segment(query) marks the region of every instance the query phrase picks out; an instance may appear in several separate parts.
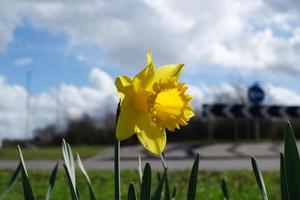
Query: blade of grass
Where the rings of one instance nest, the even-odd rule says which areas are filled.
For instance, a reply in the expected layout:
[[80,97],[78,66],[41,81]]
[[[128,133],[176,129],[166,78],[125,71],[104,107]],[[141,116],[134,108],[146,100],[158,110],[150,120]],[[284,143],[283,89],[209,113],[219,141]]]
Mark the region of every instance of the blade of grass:
[[46,196],[46,198],[44,199],[48,200],[50,199],[51,193],[53,189],[55,182],[57,173],[57,169],[58,169],[59,164],[58,161],[52,171],[51,175],[50,176],[48,188]]
[[227,189],[227,185],[225,179],[222,179],[221,183],[221,187],[223,195],[223,199],[225,200],[229,200],[230,198],[229,199],[229,194]]
[[149,163],[147,162],[145,165],[143,175],[142,181],[141,192],[140,200],[150,200],[151,196],[151,167]]
[[199,160],[200,156],[199,153],[198,153],[194,161],[194,162],[190,176],[188,188],[187,200],[195,200],[196,195],[197,183],[198,174]]
[[13,174],[13,175],[9,182],[6,186],[4,191],[0,197],[0,200],[3,200],[11,190],[14,186],[16,182],[20,172],[21,168],[21,162],[19,162],[19,163]]
[[251,157],[251,161],[254,174],[255,174],[256,180],[257,183],[263,200],[268,200],[267,194],[264,181],[261,171],[258,166],[256,159],[253,157]]
[[31,185],[29,180],[28,175],[25,164],[21,149],[18,145],[18,150],[20,159],[21,167],[22,182],[23,186],[24,198],[26,200],[33,200],[35,199],[34,196]]
[[85,170],[80,157],[78,153],[77,154],[77,161],[78,165],[86,180],[88,184],[89,192],[90,196],[90,200],[96,200],[95,194],[93,188],[89,177],[86,171],[87,170]]
[[128,200],[137,200],[135,187],[133,182],[131,182],[129,186],[128,193]]
[[286,176],[285,161],[283,153],[280,153],[280,180],[281,190],[281,194],[282,200],[286,200],[290,199],[288,197],[288,192]]
[[300,160],[295,137],[290,123],[288,122],[286,126],[286,130],[284,146],[284,155],[286,176],[289,199],[300,199],[300,169]]

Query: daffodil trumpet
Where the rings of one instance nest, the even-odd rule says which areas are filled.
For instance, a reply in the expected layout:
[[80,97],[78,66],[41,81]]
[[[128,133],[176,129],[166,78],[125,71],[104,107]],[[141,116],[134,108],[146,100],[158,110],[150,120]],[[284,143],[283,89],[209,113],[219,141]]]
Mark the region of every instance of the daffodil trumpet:
[[152,60],[151,52],[148,52],[147,57],[147,64],[145,68],[132,79],[125,75],[118,76],[115,81],[115,83],[120,99],[121,110],[118,118],[116,130],[116,136],[118,140],[124,140],[136,134],[139,140],[147,150],[159,156],[164,151],[166,144],[166,129],[172,132],[187,124],[191,117],[194,116],[190,102],[192,97],[186,93],[188,87],[182,82],[178,82],[179,77],[184,65],[180,64],[166,65],[156,68]]

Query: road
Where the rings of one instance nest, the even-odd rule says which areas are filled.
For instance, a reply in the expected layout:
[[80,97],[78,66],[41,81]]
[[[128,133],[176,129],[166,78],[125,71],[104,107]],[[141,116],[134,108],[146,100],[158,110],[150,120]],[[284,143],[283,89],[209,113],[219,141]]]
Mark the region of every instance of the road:
[[[199,151],[200,155],[200,160],[199,169],[202,170],[220,171],[229,170],[252,170],[250,159],[252,155],[258,160],[259,164],[263,171],[273,171],[279,169],[279,154],[283,148],[281,143],[263,143],[243,144],[225,143],[224,144],[196,145],[169,144],[165,152],[168,168],[171,170],[177,170],[190,169],[192,165],[195,156]],[[141,147],[141,145],[137,145],[135,146],[127,146],[121,147],[121,169],[136,169],[138,165],[138,155],[140,155],[142,159],[142,163],[150,162],[153,169],[158,170],[162,169],[161,159],[150,154]],[[114,155],[113,147],[110,147],[102,152],[94,156],[83,161],[85,168],[90,169],[109,170],[113,169]],[[32,169],[51,169],[55,165],[56,161],[44,160],[26,160],[26,167]],[[18,160],[0,160],[0,169],[13,169],[17,166]]]

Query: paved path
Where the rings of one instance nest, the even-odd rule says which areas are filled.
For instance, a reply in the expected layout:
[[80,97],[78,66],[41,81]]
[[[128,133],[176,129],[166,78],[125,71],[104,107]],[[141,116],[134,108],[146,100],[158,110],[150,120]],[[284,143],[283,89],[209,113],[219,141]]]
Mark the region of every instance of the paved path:
[[[200,170],[235,170],[252,169],[250,158],[253,154],[257,159],[261,168],[266,171],[279,170],[279,154],[282,149],[282,144],[280,143],[241,144],[228,144],[195,145],[169,144],[165,153],[169,170],[190,169],[191,167],[195,156],[199,151],[201,157],[199,166]],[[127,146],[121,147],[121,169],[136,169],[138,164],[138,155],[141,155],[143,164],[144,162],[149,161],[153,169],[161,170],[162,167],[160,159],[151,155],[140,146],[142,145],[137,145],[135,146]],[[86,168],[89,169],[99,169],[108,170],[113,169],[113,163],[114,159],[113,155],[113,147],[110,147],[97,155],[83,161]],[[55,165],[55,161],[43,160],[44,161],[25,160],[27,168],[44,169],[50,169]],[[0,160],[0,169],[11,169],[15,168],[18,162],[14,160]],[[297,144],[300,148],[300,143]]]

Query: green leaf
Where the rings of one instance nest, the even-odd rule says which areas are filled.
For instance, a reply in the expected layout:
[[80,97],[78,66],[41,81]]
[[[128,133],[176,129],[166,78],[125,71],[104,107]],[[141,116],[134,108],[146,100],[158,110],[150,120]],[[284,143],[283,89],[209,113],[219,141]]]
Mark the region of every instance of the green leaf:
[[[71,186],[73,187],[72,191],[73,189],[77,194],[76,182],[75,171],[74,160],[72,150],[69,144],[63,139],[62,148],[63,155],[65,163],[64,166],[66,172],[68,172],[67,175],[70,180]],[[76,195],[77,197],[78,199],[78,195]]]
[[79,200],[79,196],[77,190],[76,186],[75,188],[74,186],[71,179],[70,174],[67,168],[66,164],[63,164],[64,169],[66,173],[69,184],[71,195],[72,200]]
[[174,185],[173,191],[171,196],[172,198],[172,200],[174,200],[176,195],[177,189],[176,185],[175,187]]
[[133,182],[131,182],[129,186],[128,193],[128,200],[137,200],[135,187]]
[[86,180],[88,184],[89,192],[90,196],[90,200],[96,200],[95,194],[93,188],[89,177],[85,169],[84,168],[84,167],[80,158],[79,154],[77,152],[77,161],[78,165]]
[[196,196],[197,182],[198,174],[199,160],[200,156],[199,153],[198,153],[194,161],[194,162],[190,176],[188,188],[187,200],[195,200]]
[[19,163],[13,174],[13,175],[9,182],[6,186],[4,191],[0,197],[0,200],[3,200],[11,190],[14,186],[16,182],[21,169],[21,162],[19,162]]
[[285,161],[285,159],[283,153],[280,153],[280,180],[281,190],[281,194],[282,200],[286,200],[290,199],[288,197],[288,192],[286,176]]
[[162,193],[163,187],[166,177],[166,172],[168,171],[164,170],[164,173],[162,177],[160,177],[158,186],[157,187],[152,197],[152,200],[159,200],[161,199],[161,195]]
[[79,193],[76,184],[75,168],[73,154],[71,148],[69,144],[65,142],[65,141],[63,138],[62,149],[64,159],[64,163],[63,166],[65,170],[69,183],[71,194],[72,200],[79,200]]
[[251,157],[251,161],[253,170],[256,178],[256,181],[258,185],[259,189],[261,193],[262,197],[263,200],[268,200],[267,194],[265,186],[263,177],[261,171],[258,166],[256,159],[253,157]]
[[18,148],[19,155],[20,159],[21,167],[22,183],[23,185],[24,199],[27,200],[33,200],[35,199],[34,196],[31,185],[29,180],[28,175],[25,164],[21,149],[19,148],[21,147],[17,146]]
[[141,194],[140,199],[143,200],[150,200],[151,196],[151,167],[149,163],[147,162],[145,165],[143,174],[141,190]]
[[171,195],[169,183],[168,179],[167,170],[168,169],[165,169],[166,173],[165,184],[165,200],[171,200]]
[[287,184],[289,199],[296,200],[300,199],[300,161],[298,151],[294,134],[290,123],[288,121],[286,128],[286,132],[284,146],[284,152],[285,168]]
[[48,189],[47,192],[46,196],[46,200],[49,200],[51,195],[51,193],[53,189],[55,182],[57,173],[57,169],[58,169],[59,164],[58,161],[52,171],[49,181]]
[[229,200],[230,198],[229,199],[229,194],[227,189],[227,185],[225,179],[222,179],[221,183],[221,187],[224,199],[223,197],[224,200]]
[[75,167],[73,155],[72,150],[69,144],[67,143],[66,142],[67,146],[67,150],[69,157],[69,162],[70,170],[74,184],[75,186],[76,184],[76,180],[75,171]]

